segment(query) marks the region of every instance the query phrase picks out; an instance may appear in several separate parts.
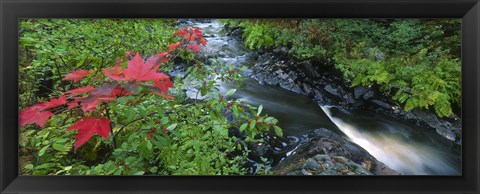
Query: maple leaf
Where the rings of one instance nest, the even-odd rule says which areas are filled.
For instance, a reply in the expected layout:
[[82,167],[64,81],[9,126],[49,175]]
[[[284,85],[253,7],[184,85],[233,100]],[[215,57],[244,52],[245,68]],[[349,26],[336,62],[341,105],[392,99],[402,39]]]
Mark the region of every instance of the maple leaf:
[[178,48],[181,44],[181,42],[176,42],[178,43],[173,43],[169,45],[168,44],[169,51],[167,52],[171,52]]
[[171,79],[167,79],[165,80],[157,80],[154,82],[154,86],[158,88],[163,92],[167,92],[169,88],[170,88],[174,85],[173,84],[170,80]]
[[76,138],[75,146],[75,150],[82,146],[85,143],[95,134],[101,135],[104,139],[108,139],[110,131],[110,122],[112,122],[108,119],[99,119],[87,117],[83,117],[82,119],[77,121],[68,128],[67,131],[72,130],[78,130],[78,133],[76,135],[75,140]]
[[64,93],[66,94],[70,94],[72,96],[76,96],[87,93],[95,89],[95,87],[89,86],[83,86],[85,87],[81,87],[74,89],[70,90]]
[[95,107],[99,104],[100,101],[110,101],[114,100],[113,96],[114,92],[118,85],[117,83],[107,83],[102,86],[91,91],[89,96],[80,100],[82,104],[81,110],[85,112],[90,110],[91,111],[95,111]]
[[79,105],[79,101],[75,101],[77,100],[70,102],[66,105],[68,105],[67,109],[70,110]]
[[59,106],[66,104],[67,102],[66,96],[60,96],[59,98],[55,99],[53,98],[49,100],[51,101],[41,104],[43,108],[43,110],[45,109],[58,107]]
[[102,71],[103,74],[108,77],[115,80],[127,80],[127,79],[123,73],[122,71],[125,70],[121,67],[119,66],[115,66],[113,67],[103,68]]
[[49,100],[51,101],[36,104],[24,110],[20,110],[19,117],[20,117],[19,122],[21,126],[34,123],[41,127],[43,127],[50,117],[53,116],[53,113],[49,111],[46,111],[46,109],[54,108],[60,106],[61,106],[67,103],[67,100],[65,96],[61,96],[57,99],[53,98]]
[[191,44],[186,47],[191,50],[195,53],[196,53],[200,50],[200,46],[197,44]]
[[73,80],[74,84],[75,83],[79,81],[88,75],[94,72],[90,70],[75,70],[71,73],[67,74],[63,80]]
[[198,42],[204,46],[206,46],[207,42],[208,41],[204,38],[201,38],[197,40]]
[[195,39],[202,38],[203,34],[199,28],[194,28],[193,31],[193,35]]
[[24,110],[20,111],[19,115],[20,119],[19,120],[19,124],[22,126],[34,123],[43,128],[45,124],[52,115],[53,117],[53,113],[49,111],[40,111],[43,109],[42,106],[33,106]]
[[127,80],[132,81],[143,81],[158,80],[167,79],[170,77],[162,73],[156,72],[154,68],[155,64],[154,60],[150,60],[145,63],[144,63],[142,58],[137,54],[133,59],[128,61],[128,68],[123,70],[123,73],[127,79]]

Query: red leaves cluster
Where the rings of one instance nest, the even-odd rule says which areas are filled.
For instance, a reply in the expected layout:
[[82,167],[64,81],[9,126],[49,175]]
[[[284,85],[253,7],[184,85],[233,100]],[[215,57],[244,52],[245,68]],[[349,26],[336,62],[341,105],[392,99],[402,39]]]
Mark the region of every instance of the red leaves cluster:
[[199,28],[187,27],[186,27],[179,30],[175,33],[172,35],[182,37],[182,40],[178,42],[169,45],[169,52],[176,50],[179,46],[183,44],[187,45],[187,47],[186,48],[196,53],[201,49],[200,45],[206,46],[207,41],[204,37],[203,39],[203,34]]
[[[76,136],[75,149],[77,149],[87,142],[95,133],[108,140],[111,129],[110,124],[110,120],[101,116],[97,110],[97,106],[103,102],[114,101],[119,97],[132,95],[136,93],[139,86],[143,86],[154,94],[169,99],[175,99],[168,94],[168,89],[174,86],[169,76],[158,71],[161,64],[169,60],[170,53],[181,47],[196,53],[201,49],[201,45],[206,45],[207,41],[203,36],[202,32],[198,28],[186,27],[178,31],[173,35],[182,37],[181,41],[169,45],[169,51],[160,53],[153,56],[144,61],[140,55],[130,51],[125,54],[125,58],[130,59],[126,68],[119,66],[123,63],[123,59],[118,60],[112,67],[108,67],[101,70],[104,75],[109,78],[102,86],[96,87],[87,85],[66,91],[63,95],[56,99],[51,99],[47,102],[36,104],[24,110],[19,111],[20,119],[19,123],[21,126],[29,124],[36,124],[41,127],[54,115],[53,110],[60,106],[67,107],[68,110],[79,107],[84,112],[90,111],[97,112],[95,118],[84,116],[69,127],[66,131],[73,130],[78,130]],[[63,80],[72,80],[75,84],[95,71],[92,70],[83,70],[79,69],[73,71],[65,76]],[[149,86],[142,82],[153,81],[153,85]]]

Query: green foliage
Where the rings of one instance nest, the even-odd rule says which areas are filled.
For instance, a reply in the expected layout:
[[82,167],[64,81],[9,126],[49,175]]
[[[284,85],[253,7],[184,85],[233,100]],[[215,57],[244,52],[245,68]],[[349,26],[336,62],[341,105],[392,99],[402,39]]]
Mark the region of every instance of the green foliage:
[[145,19],[31,19],[24,19],[20,21],[19,46],[19,85],[21,102],[20,106],[28,106],[42,100],[41,97],[48,97],[48,95],[58,95],[59,92],[68,90],[71,85],[61,82],[63,75],[75,69],[87,68],[97,70],[112,64],[119,58],[129,51],[133,51],[150,56],[166,49],[168,44],[172,42],[171,35],[175,29],[170,25],[174,22],[170,20]]
[[[223,93],[218,90],[218,81],[239,83],[243,80],[241,69],[215,62],[207,63],[185,46],[174,52],[170,61],[163,63],[159,70],[166,73],[172,66],[172,62],[176,57],[180,57],[189,64],[185,74],[175,77],[174,84],[168,91],[175,99],[171,100],[157,96],[150,91],[148,83],[140,83],[136,86],[138,90],[133,95],[118,97],[110,101],[101,102],[96,111],[84,112],[74,108],[69,111],[64,107],[54,110],[55,114],[42,129],[29,124],[20,128],[20,174],[27,175],[227,175],[232,174],[236,175],[248,173],[244,166],[248,161],[247,155],[249,151],[244,142],[259,141],[259,135],[274,130],[280,136],[284,133],[277,125],[277,119],[261,113],[263,107],[258,108],[230,98],[236,89]],[[86,115],[108,115],[112,130],[108,139],[95,136],[75,151],[74,147],[75,132],[65,130],[76,121]],[[73,45],[65,46],[65,52],[70,53],[68,58],[72,60],[78,57],[92,62],[71,66],[72,69],[80,68],[99,71],[106,66],[111,66],[118,58],[123,58],[124,54],[115,54],[107,49],[116,42],[89,45],[97,49],[97,54],[83,54]],[[110,22],[129,28],[136,27],[140,28],[144,24],[155,21],[146,20],[31,20],[33,27],[39,21],[53,25],[52,29],[67,29],[68,25],[80,23],[91,28],[87,34],[104,30],[104,26]],[[140,49],[144,52],[160,52],[171,41],[172,27],[166,25],[165,21],[159,20],[160,28],[155,36],[161,44],[141,42],[145,37],[132,35],[132,47],[116,48],[124,51]],[[22,76],[38,74],[42,67],[56,69],[45,61],[38,60],[37,65],[27,65],[29,71],[20,72]],[[242,131],[248,138],[243,141],[229,135],[229,130],[242,127],[245,123],[249,123],[249,128]],[[97,77],[94,79],[84,79],[77,83],[80,86],[90,85],[95,86],[99,85],[102,79]],[[39,52],[49,53],[55,56],[60,56],[59,52],[47,50],[26,51],[35,58]],[[61,87],[55,87],[52,94],[64,93]],[[25,88],[32,88],[37,82],[25,82]],[[55,45],[62,42],[60,35],[50,44]],[[198,90],[195,95],[187,95],[184,90]],[[29,104],[28,98],[20,98],[20,104]],[[98,34],[97,39],[114,40]],[[29,91],[21,90],[21,95],[30,96]],[[227,120],[226,115],[233,115],[233,121]],[[33,40],[31,44],[40,44],[41,40]],[[22,58],[22,64],[27,64],[28,58]],[[61,70],[60,80],[67,70]],[[93,25],[101,22],[101,26]],[[49,33],[44,36],[54,36]],[[67,26],[58,26],[63,23]]]
[[[378,85],[385,95],[402,104],[407,111],[416,108],[431,108],[441,117],[453,115],[452,107],[461,106],[461,70],[460,66],[461,36],[460,26],[461,20],[457,19],[302,19],[290,20],[286,26],[283,20],[268,20],[245,19],[241,20],[226,20],[225,23],[231,28],[236,26],[243,27],[245,42],[248,47],[267,48],[286,46],[290,48],[290,54],[301,60],[311,60],[326,64],[334,63],[336,69],[340,70],[347,82],[351,82],[352,86],[363,85],[367,86]],[[259,35],[267,36],[279,41],[266,45],[264,40],[260,40]],[[264,30],[269,26],[268,30]]]

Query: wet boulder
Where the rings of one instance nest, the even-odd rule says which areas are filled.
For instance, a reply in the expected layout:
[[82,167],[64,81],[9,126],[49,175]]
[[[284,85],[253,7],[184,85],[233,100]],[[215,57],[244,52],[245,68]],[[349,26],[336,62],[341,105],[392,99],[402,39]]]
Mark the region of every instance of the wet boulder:
[[377,160],[361,147],[346,140],[344,138],[329,130],[324,128],[320,128],[315,130],[308,134],[309,140],[299,145],[296,149],[292,151],[276,166],[272,168],[272,173],[279,175],[369,175],[373,174],[378,175],[398,175],[398,172],[389,168],[384,164]]

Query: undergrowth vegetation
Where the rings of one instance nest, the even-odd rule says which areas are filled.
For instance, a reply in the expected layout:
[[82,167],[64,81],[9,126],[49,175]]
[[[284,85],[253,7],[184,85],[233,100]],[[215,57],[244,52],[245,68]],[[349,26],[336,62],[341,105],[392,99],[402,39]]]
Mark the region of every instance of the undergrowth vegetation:
[[[218,90],[218,81],[239,82],[242,78],[240,71],[232,66],[204,60],[199,51],[208,43],[200,29],[191,27],[176,29],[174,21],[166,20],[64,19],[29,19],[20,21],[19,72],[20,81],[19,124],[19,169],[21,175],[222,175],[251,173],[247,168],[249,148],[246,143],[262,141],[260,136],[266,133],[273,133],[282,137],[282,131],[277,125],[278,120],[262,113],[262,106],[255,107],[230,98],[236,89],[223,93]],[[170,75],[178,60],[188,63],[183,74]],[[238,138],[230,134],[230,130],[237,130],[246,137]],[[198,91],[193,98],[184,92],[190,88]],[[259,174],[267,173],[264,169],[258,168],[252,173]],[[232,115],[233,120],[227,120],[226,115]],[[269,167],[266,161],[262,166]]]
[[289,54],[301,60],[310,60],[320,64],[331,64],[342,73],[346,82],[350,83],[352,87],[360,85],[378,87],[384,94],[404,107],[408,111],[416,108],[431,109],[440,117],[452,116],[454,108],[461,107],[461,19],[455,19],[241,19],[222,20],[229,28],[242,27],[246,46],[251,49],[282,47],[289,47]]

